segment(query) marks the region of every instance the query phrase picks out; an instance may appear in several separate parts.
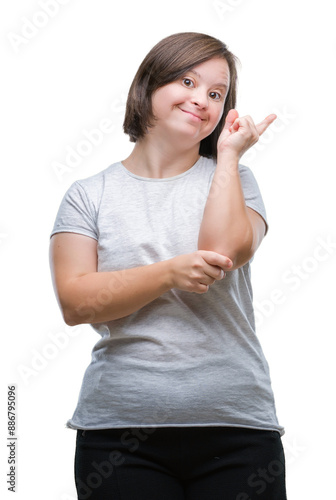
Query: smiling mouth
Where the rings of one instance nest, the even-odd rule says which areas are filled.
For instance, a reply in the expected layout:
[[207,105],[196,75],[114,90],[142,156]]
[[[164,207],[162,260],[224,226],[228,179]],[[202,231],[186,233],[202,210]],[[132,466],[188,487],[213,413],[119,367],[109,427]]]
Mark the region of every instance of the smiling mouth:
[[205,121],[202,118],[195,114],[189,111],[184,110],[181,108],[179,108],[180,110],[194,118],[195,120],[200,121]]

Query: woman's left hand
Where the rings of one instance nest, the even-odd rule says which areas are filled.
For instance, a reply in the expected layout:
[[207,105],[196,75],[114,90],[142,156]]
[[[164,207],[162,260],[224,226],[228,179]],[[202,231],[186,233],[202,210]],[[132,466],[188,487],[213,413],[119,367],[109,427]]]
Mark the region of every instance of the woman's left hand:
[[236,155],[240,158],[246,151],[258,141],[260,137],[268,127],[277,117],[275,114],[268,115],[263,121],[256,125],[254,124],[253,120],[250,116],[240,117],[237,110],[231,109],[227,115],[224,127],[218,141],[217,145],[218,153],[230,152]]

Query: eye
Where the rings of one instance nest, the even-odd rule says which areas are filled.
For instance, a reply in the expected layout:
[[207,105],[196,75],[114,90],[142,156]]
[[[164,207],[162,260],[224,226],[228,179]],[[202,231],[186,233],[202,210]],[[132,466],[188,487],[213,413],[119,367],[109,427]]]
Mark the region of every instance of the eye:
[[209,93],[211,99],[216,100],[220,100],[222,96],[221,95],[219,92],[213,92],[215,91],[211,92],[210,91],[210,95]]
[[189,87],[193,87],[193,85],[194,85],[192,80],[188,78],[183,78],[183,83],[185,86],[191,88]]

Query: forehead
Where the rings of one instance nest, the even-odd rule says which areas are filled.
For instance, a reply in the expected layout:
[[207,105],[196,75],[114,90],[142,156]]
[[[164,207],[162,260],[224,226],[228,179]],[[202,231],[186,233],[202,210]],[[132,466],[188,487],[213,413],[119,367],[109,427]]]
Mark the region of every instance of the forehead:
[[228,86],[230,81],[230,73],[229,66],[227,62],[224,58],[214,58],[193,67],[190,71],[200,78],[213,83],[216,82]]

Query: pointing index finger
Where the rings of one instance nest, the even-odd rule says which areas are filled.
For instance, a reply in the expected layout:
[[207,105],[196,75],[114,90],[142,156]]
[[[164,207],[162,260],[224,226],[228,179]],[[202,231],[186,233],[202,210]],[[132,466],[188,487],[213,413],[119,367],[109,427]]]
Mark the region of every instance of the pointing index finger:
[[264,120],[257,125],[256,124],[256,128],[257,130],[259,135],[263,134],[266,129],[270,126],[277,117],[277,115],[273,113],[273,114],[268,115]]

